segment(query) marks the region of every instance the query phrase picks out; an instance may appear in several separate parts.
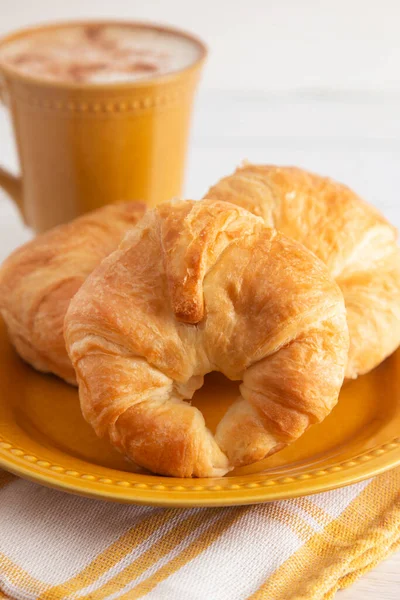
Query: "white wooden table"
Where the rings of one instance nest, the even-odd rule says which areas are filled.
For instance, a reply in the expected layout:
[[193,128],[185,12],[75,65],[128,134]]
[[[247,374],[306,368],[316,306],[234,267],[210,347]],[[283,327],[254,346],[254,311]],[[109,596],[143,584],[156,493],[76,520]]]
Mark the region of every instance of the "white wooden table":
[[[253,94],[238,92],[208,92],[201,95],[197,104],[188,169],[186,198],[199,198],[206,192],[209,186],[222,176],[231,172],[241,160],[298,165],[338,179],[348,184],[381,209],[400,228],[400,120],[398,116],[400,105],[400,94],[358,93],[326,93],[322,95],[293,93]],[[349,589],[338,594],[338,600],[400,600],[400,552],[384,562]],[[15,209],[0,193],[0,261],[14,248],[29,238],[31,233],[22,227]],[[17,163],[9,123],[3,110],[0,114],[0,162],[17,170]]]

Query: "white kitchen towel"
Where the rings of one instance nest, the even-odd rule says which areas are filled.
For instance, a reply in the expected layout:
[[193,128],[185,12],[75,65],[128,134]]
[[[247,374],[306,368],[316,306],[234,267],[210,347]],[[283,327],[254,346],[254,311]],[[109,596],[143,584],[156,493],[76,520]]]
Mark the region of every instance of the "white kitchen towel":
[[0,474],[0,588],[7,597],[20,600],[44,599],[107,600],[145,598],[149,600],[240,600],[249,598],[271,600],[326,600],[397,547],[400,539],[400,469],[371,480],[322,494],[290,500],[251,506],[223,508],[169,509],[114,504],[74,496],[19,479],[4,472]]

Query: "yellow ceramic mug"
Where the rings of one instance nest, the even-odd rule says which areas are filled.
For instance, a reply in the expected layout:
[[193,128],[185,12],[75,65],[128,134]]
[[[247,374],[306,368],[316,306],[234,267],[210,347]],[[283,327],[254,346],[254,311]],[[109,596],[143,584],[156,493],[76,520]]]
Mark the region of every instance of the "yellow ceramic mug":
[[[11,67],[0,64],[2,99],[10,109],[17,145],[22,175],[17,178],[0,168],[0,185],[16,202],[27,224],[38,233],[83,213],[109,203],[127,200],[143,200],[151,206],[180,194],[182,185],[192,102],[201,67],[206,55],[205,45],[191,35],[168,27],[161,29],[191,40],[199,47],[198,57],[193,64],[182,70],[134,82],[113,84],[81,84],[41,80],[22,75]],[[158,26],[139,23],[101,22],[56,24],[19,31],[0,40],[0,47],[12,40],[26,36],[34,30],[85,25],[107,24],[140,27],[161,30]]]

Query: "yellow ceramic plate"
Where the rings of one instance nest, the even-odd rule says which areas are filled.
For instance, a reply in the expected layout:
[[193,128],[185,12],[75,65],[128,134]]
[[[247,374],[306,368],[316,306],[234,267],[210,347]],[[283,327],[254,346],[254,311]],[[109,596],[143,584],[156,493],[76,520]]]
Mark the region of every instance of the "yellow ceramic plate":
[[[0,466],[21,476],[55,488],[83,495],[122,502],[170,506],[221,506],[269,501],[319,492],[359,481],[400,464],[400,350],[372,373],[344,386],[337,406],[323,423],[313,427],[297,442],[285,450],[260,463],[234,471],[224,478],[204,479],[188,479],[166,478],[141,472],[96,436],[80,415],[77,390],[54,377],[39,374],[21,361],[9,344],[4,325],[0,322]],[[201,409],[209,426],[212,430],[237,392],[237,385],[216,374],[211,374],[192,402]]]

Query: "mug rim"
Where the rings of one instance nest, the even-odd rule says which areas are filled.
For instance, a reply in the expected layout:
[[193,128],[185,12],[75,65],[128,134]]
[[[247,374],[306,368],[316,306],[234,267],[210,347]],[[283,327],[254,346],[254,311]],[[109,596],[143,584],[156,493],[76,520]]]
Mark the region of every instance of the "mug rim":
[[205,43],[198,37],[192,33],[174,26],[150,21],[144,21],[117,19],[83,19],[81,20],[70,20],[41,23],[14,30],[10,33],[0,37],[0,48],[12,41],[24,37],[28,34],[44,30],[61,29],[73,27],[96,25],[106,25],[159,31],[168,33],[192,41],[199,49],[199,56],[188,66],[161,74],[148,77],[134,81],[102,83],[95,83],[91,82],[79,83],[56,80],[47,80],[21,73],[0,61],[0,71],[21,82],[50,89],[71,90],[111,90],[126,90],[134,88],[144,88],[150,86],[159,85],[177,78],[184,74],[197,69],[205,60],[208,54],[208,49]]

